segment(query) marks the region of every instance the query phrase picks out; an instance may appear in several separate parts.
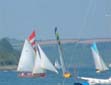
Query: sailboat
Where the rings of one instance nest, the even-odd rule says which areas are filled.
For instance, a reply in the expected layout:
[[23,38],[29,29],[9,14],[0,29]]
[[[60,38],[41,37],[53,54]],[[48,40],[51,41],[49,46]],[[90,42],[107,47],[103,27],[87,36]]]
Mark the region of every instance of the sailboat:
[[33,33],[28,37],[30,38],[26,39],[24,45],[20,58],[17,70],[18,71],[20,72],[19,77],[44,77],[46,72],[46,70],[54,71],[54,72],[58,73],[58,72],[51,62],[50,61],[42,49],[39,44],[36,44],[35,39],[35,32],[31,32]]
[[92,43],[94,44],[91,46],[91,49],[93,56],[96,69],[96,71],[97,73],[105,71],[109,69],[106,65],[102,58],[99,54],[99,52],[97,48],[96,43]]
[[70,72],[66,71],[66,69],[63,58],[63,52],[60,40],[59,39],[59,33],[57,31],[57,27],[55,27],[55,34],[58,44],[58,48],[60,56],[60,61],[63,74],[63,77],[66,78],[70,78],[71,76]]

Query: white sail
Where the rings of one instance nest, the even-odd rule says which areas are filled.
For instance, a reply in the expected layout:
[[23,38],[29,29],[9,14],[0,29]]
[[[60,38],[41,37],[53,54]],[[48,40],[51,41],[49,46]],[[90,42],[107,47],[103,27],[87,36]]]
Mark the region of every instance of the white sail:
[[38,49],[36,52],[36,57],[35,55],[36,59],[35,57],[35,62],[33,70],[33,74],[40,73],[45,73],[45,69],[41,68],[41,61],[40,56],[38,52]]
[[97,72],[99,72],[103,71],[108,70],[108,68],[105,64],[103,60],[99,54],[98,50],[97,49],[95,42],[91,47],[92,52],[95,64]]
[[58,61],[56,59],[55,63],[55,67],[58,69],[62,68],[61,67]]
[[31,45],[28,41],[29,40],[25,40],[25,41],[22,52],[20,58],[18,66],[17,71],[24,72],[32,72],[32,71],[34,64],[35,54],[34,50]]
[[58,72],[51,62],[50,61],[44,52],[41,48],[39,44],[38,45],[38,51],[40,56],[41,62],[41,66],[44,70],[45,69],[56,72],[57,74]]

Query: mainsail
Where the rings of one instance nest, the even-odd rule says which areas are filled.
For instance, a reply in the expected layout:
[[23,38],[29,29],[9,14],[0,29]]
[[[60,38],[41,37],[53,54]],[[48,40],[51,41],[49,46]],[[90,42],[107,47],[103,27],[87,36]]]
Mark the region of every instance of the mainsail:
[[105,63],[99,54],[99,52],[97,48],[96,43],[93,43],[93,45],[91,47],[92,52],[94,60],[94,61],[96,68],[96,72],[99,72],[103,71],[108,70],[108,68],[105,64]]
[[20,58],[18,66],[17,71],[22,72],[32,72],[33,66],[34,65],[35,53],[31,45],[28,41],[29,40],[25,40],[25,41],[22,52]]

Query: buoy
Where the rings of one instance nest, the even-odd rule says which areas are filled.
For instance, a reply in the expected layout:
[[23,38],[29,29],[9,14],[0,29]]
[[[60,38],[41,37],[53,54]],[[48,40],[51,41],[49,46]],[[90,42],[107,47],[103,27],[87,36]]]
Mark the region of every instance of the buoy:
[[72,75],[68,72],[65,72],[63,76],[65,77],[63,78],[70,78],[71,76]]

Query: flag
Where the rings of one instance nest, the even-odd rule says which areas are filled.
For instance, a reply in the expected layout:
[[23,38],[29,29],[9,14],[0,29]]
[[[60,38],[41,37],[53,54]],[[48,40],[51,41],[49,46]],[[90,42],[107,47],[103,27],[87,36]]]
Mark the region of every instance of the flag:
[[59,33],[57,31],[57,27],[55,27],[55,34],[58,44],[61,45],[61,43],[59,37]]
[[32,46],[35,51],[36,48],[36,39],[35,41],[36,35],[34,30],[29,36],[28,39]]

